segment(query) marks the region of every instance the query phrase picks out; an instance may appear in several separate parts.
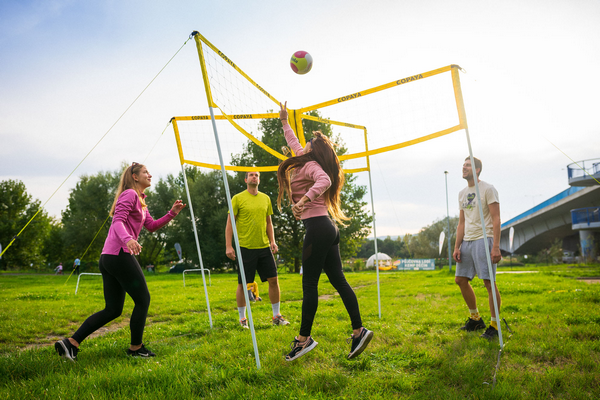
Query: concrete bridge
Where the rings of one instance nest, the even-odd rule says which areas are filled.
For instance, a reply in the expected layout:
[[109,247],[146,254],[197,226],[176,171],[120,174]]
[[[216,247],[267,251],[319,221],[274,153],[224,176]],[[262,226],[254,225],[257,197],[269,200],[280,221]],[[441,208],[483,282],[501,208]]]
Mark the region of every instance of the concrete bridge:
[[[534,254],[550,246],[557,238],[562,240],[563,250],[575,252],[581,251],[586,258],[596,258],[600,239],[600,159],[595,159],[568,165],[568,176],[571,187],[502,224],[502,231],[500,247],[504,254]],[[509,240],[510,227],[514,228],[514,238],[511,252]]]

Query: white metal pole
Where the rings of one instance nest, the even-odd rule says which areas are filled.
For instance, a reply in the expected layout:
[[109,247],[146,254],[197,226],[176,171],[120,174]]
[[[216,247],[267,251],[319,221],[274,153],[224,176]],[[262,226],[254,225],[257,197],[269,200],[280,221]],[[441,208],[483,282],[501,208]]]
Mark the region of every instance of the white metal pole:
[[503,340],[502,336],[501,323],[496,294],[496,290],[495,277],[492,270],[492,264],[490,252],[488,244],[487,235],[481,200],[477,174],[471,146],[470,137],[467,127],[465,129],[468,146],[471,165],[476,192],[477,199],[483,234],[484,245],[490,278],[491,284],[493,301],[497,322],[500,348],[503,349]]
[[447,212],[447,216],[448,238],[448,250],[449,270],[451,273],[452,269],[452,264],[451,259],[452,261],[451,239],[451,235],[452,233],[450,229],[449,209],[448,194],[448,190],[447,179],[448,171],[444,171],[445,177],[446,194]]
[[209,107],[215,140],[220,162],[223,182],[226,194],[231,224],[233,233],[241,279],[244,290],[243,290],[247,308],[249,324],[251,333],[257,368],[260,369],[260,361],[254,326],[249,297],[248,298],[247,283],[245,277],[245,273],[237,232],[235,217],[233,211],[227,178],[227,174],[225,169],[214,114],[213,107]]
[[376,229],[376,221],[374,207],[374,200],[372,187],[371,174],[370,166],[368,170],[369,176],[369,181],[371,200],[372,210],[373,226],[374,238],[375,260],[376,261],[375,265],[377,280],[377,285],[378,307],[379,317],[381,320],[381,312],[380,289],[379,267],[378,260],[378,251]]
[[188,200],[189,207],[191,215],[191,219],[198,255],[200,264],[203,282],[208,313],[210,326],[211,330],[213,327],[212,320],[211,311],[208,293],[205,279],[203,262],[201,252],[199,241],[192,204],[192,200],[190,194],[189,188],[185,171],[184,165],[182,163],[182,172]]

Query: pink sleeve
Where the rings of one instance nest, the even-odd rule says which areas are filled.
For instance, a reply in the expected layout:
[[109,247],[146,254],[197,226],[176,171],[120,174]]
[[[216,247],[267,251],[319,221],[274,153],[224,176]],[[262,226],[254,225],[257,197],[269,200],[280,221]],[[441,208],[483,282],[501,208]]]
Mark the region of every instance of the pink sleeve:
[[147,208],[145,209],[146,217],[144,223],[145,228],[150,232],[154,232],[169,223],[177,214],[176,214],[170,210],[167,214],[158,220],[154,220],[150,214]]
[[132,190],[125,190],[119,197],[115,206],[112,224],[114,227],[114,231],[123,244],[125,244],[134,238],[128,233],[128,232],[124,224],[127,220],[130,212],[135,207],[138,200],[138,197],[136,192]]
[[308,178],[314,181],[313,185],[305,194],[311,201],[313,201],[327,191],[331,185],[331,181],[328,175],[316,161],[311,161],[306,163],[304,167],[304,172]]
[[285,138],[289,147],[291,148],[296,155],[303,155],[303,148],[300,143],[298,139],[295,135],[292,129],[287,121],[283,121],[283,126]]

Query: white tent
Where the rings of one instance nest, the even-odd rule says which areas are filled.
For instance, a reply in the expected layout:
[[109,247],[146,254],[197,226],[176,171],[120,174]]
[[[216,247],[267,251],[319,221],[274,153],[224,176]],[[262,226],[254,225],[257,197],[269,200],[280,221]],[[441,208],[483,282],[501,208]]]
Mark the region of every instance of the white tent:
[[[388,265],[386,264],[391,263],[392,258],[386,254],[384,253],[377,253],[377,258],[379,262],[380,267],[381,266],[383,260],[383,265]],[[367,261],[366,266],[369,267],[373,267],[375,264],[376,255],[374,253]]]

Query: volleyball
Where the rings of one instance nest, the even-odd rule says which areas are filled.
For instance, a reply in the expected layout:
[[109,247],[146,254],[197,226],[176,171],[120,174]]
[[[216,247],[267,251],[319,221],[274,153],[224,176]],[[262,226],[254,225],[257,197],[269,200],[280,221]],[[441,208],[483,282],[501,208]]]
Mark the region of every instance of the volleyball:
[[304,51],[296,51],[292,56],[290,61],[290,65],[293,71],[297,74],[303,75],[307,73],[311,70],[313,62],[312,57],[308,52]]

